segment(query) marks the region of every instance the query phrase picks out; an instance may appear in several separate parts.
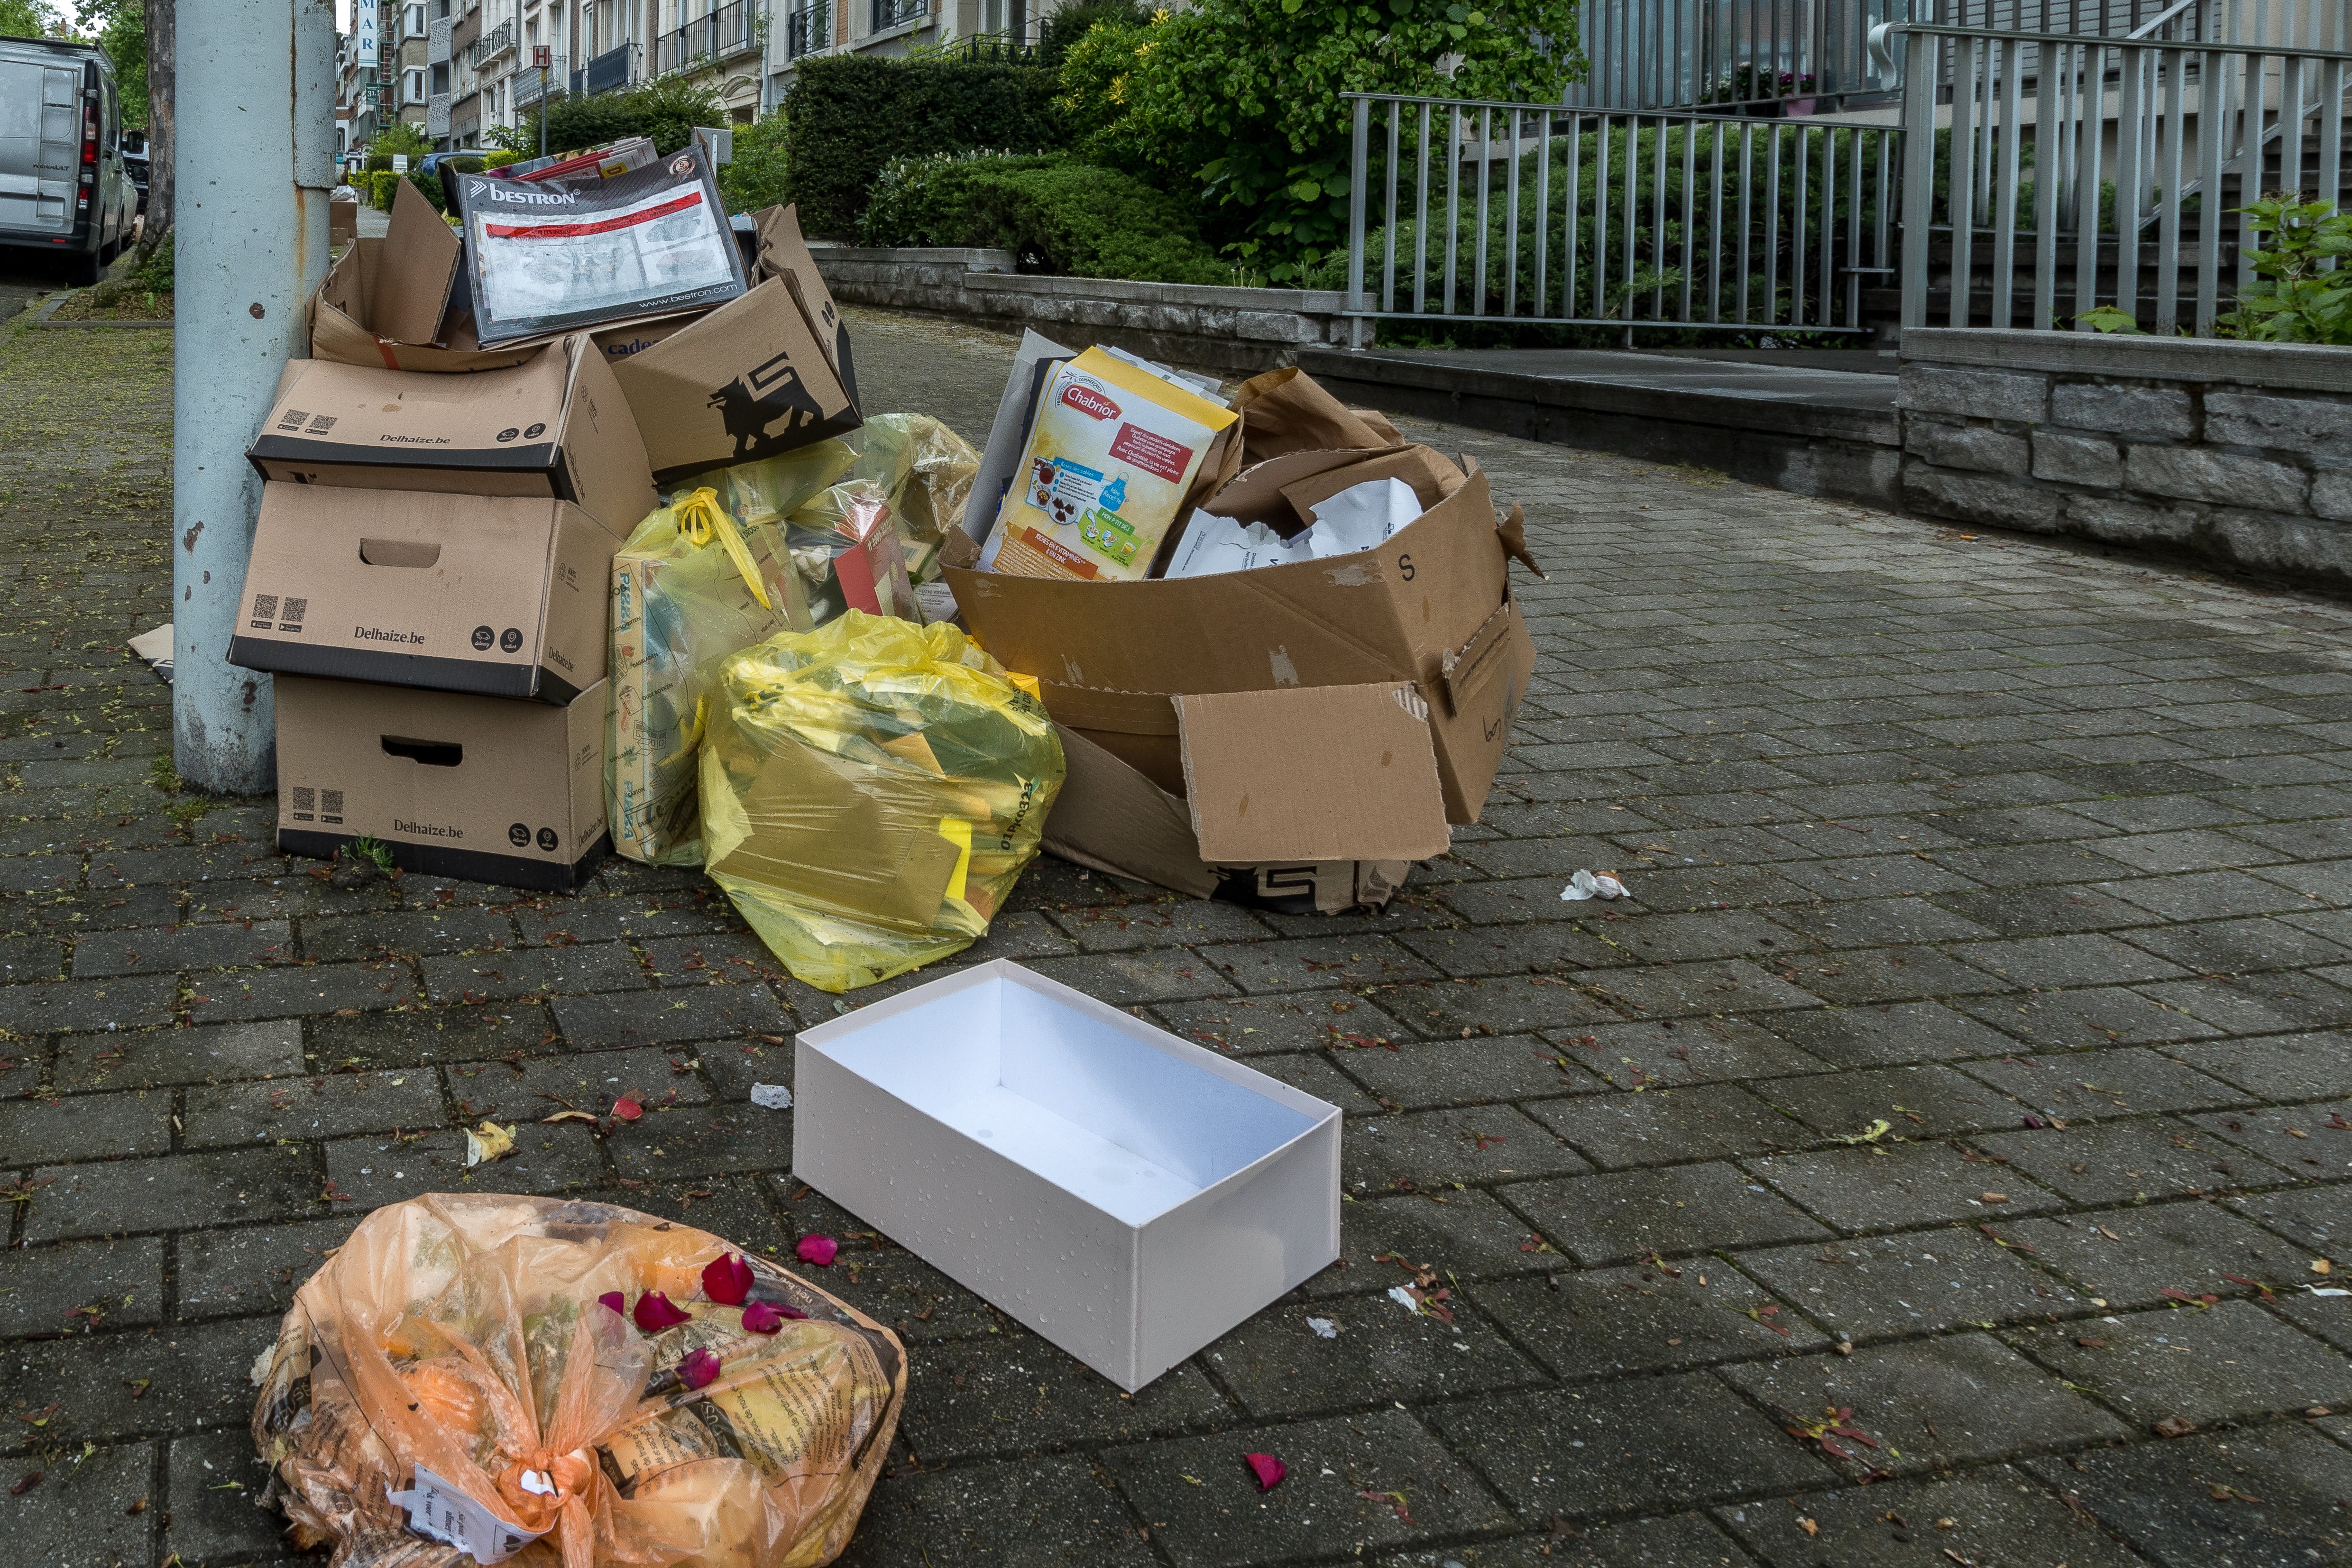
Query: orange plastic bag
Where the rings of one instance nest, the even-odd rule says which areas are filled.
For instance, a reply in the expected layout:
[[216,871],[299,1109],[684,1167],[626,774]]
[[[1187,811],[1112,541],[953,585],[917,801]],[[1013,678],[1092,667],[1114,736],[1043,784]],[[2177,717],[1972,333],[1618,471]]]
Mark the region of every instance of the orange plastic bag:
[[609,1205],[485,1194],[429,1195],[375,1210],[296,1296],[261,1381],[252,1434],[301,1547],[333,1542],[333,1568],[444,1568],[509,1561],[529,1568],[815,1568],[845,1548],[887,1454],[908,1386],[904,1350],[892,1333],[833,1297],[705,1232]]

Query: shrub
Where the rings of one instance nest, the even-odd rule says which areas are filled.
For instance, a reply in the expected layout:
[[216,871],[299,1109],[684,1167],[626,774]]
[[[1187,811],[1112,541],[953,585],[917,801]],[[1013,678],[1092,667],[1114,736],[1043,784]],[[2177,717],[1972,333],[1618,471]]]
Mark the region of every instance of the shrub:
[[789,146],[787,120],[781,115],[775,115],[734,131],[732,161],[719,171],[721,188],[730,213],[752,212],[788,201]]
[[[551,99],[546,107],[545,145],[550,155],[583,152],[633,135],[649,136],[661,154],[675,152],[691,142],[693,127],[727,125],[727,111],[712,89],[670,77],[625,92]],[[538,157],[541,139],[540,115],[535,105],[516,126],[491,128],[484,140],[510,154],[507,162]]]
[[1202,242],[1190,204],[1115,171],[1071,161],[1061,155],[1015,156],[985,154],[898,160],[879,178],[860,234],[867,244],[899,246],[981,246],[1013,249],[1024,269],[1070,276],[1182,283],[1232,284],[1235,272]]
[[153,251],[136,266],[130,274],[130,281],[137,287],[158,294],[173,292],[175,285],[174,262],[175,233],[167,231]]
[[483,170],[500,168],[520,161],[522,155],[518,152],[502,149],[488,152],[480,161]]
[[2352,346],[2352,275],[2341,270],[2352,257],[2352,214],[2337,213],[2328,202],[2302,203],[2298,193],[2274,193],[2242,208],[2250,229],[2273,238],[2271,244],[2254,254],[2251,264],[2261,277],[2242,291],[2238,308],[2218,319],[2217,326],[2228,335],[2267,340]]
[[1076,0],[1046,16],[1038,29],[1034,61],[1043,68],[1059,73],[1070,50],[1087,34],[1099,25],[1120,28],[1139,28],[1150,18],[1152,7],[1139,0]]
[[1058,66],[1059,107],[1075,147],[1087,158],[1111,167],[1136,170],[1150,169],[1155,162],[1145,150],[1130,144],[1129,94],[1134,72],[1149,50],[1152,37],[1148,20],[1114,17],[1098,22],[1066,47]]
[[793,152],[785,189],[798,207],[802,228],[811,235],[833,237],[855,235],[875,179],[893,158],[988,149],[1025,153],[1064,145],[1066,134],[1055,103],[1055,74],[1033,64],[942,58],[894,59],[865,55],[837,55],[807,59],[800,63],[784,110]]

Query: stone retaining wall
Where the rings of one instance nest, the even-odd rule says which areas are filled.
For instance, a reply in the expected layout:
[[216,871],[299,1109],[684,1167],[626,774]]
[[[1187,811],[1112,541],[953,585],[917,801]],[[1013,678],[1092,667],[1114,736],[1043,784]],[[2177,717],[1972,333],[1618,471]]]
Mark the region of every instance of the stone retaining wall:
[[994,249],[814,246],[812,252],[832,294],[844,302],[929,312],[1037,330],[1071,345],[1099,341],[1198,369],[1245,375],[1294,363],[1301,347],[1349,344],[1357,325],[1340,315],[1345,298],[1340,292],[1194,286],[1017,274],[1013,252]]
[[2200,557],[2237,570],[2352,586],[2352,349],[2056,332],[1914,329],[1904,335],[1899,404],[1905,418],[1903,509],[1917,514]]

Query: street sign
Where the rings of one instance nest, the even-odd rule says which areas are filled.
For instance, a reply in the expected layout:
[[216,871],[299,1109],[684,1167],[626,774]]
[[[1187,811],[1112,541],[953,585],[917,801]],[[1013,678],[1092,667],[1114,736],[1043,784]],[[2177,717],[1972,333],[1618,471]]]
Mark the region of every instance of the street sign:
[[551,68],[551,44],[539,44],[533,46],[531,65],[533,68],[544,71]]
[[409,158],[406,154],[394,153],[392,157],[393,172],[405,174],[409,168]]
[[373,3],[359,5],[354,14],[356,65],[372,68],[380,64],[378,9]]

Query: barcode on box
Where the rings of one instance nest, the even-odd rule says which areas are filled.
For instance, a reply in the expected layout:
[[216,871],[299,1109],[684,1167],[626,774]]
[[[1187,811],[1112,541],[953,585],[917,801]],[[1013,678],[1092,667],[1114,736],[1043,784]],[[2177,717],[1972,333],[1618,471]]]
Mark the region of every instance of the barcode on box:
[[310,787],[293,787],[291,790],[292,816],[299,821],[313,821],[316,808],[316,791]]
[[299,433],[310,415],[303,411],[289,409],[282,417],[278,427],[279,431]]
[[326,789],[321,791],[320,820],[326,822],[341,823],[343,820],[344,792],[340,789]]
[[321,414],[312,417],[308,433],[311,434],[319,434],[330,432],[337,422],[334,416]]
[[284,601],[279,631],[299,632],[307,611],[307,598],[289,598]]
[[269,594],[256,594],[250,624],[253,629],[269,630],[276,618],[278,605],[278,596]]

